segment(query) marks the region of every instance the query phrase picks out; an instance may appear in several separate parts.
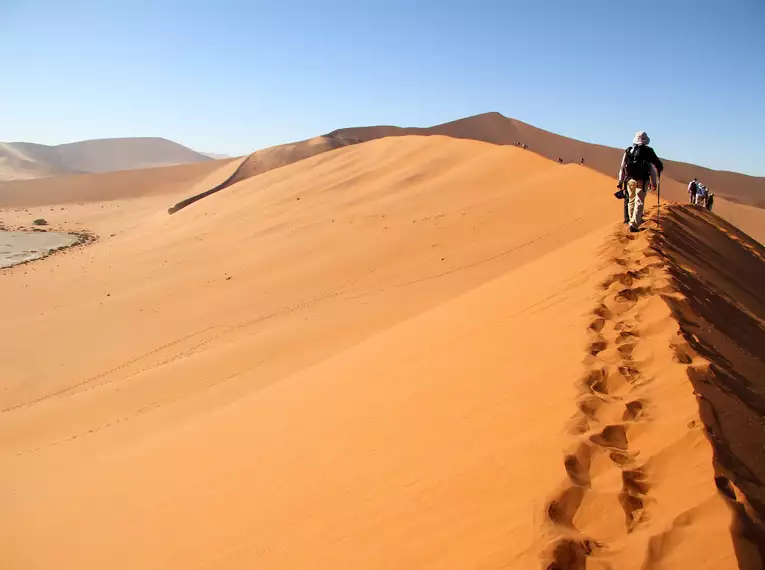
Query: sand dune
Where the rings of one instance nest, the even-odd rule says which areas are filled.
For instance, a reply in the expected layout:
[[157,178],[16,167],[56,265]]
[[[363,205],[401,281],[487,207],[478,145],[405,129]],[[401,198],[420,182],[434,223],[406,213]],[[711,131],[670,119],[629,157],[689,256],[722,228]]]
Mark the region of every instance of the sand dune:
[[173,213],[236,183],[269,171],[334,149],[353,144],[358,141],[349,142],[340,138],[322,136],[298,142],[271,147],[255,152],[241,160],[236,170],[230,177],[200,193],[190,195],[170,208],[168,212]]
[[[715,418],[699,410],[693,385],[739,361],[747,365],[731,383],[759,387],[758,353],[732,328],[720,329],[727,339],[721,355],[710,350],[721,336],[705,337],[697,318],[724,327],[690,279],[700,279],[738,300],[736,319],[754,335],[764,314],[752,294],[761,278],[763,249],[712,215],[676,207],[662,210],[664,235],[652,220],[639,236],[623,235],[620,203],[611,196],[612,177],[574,165],[563,166],[516,148],[444,136],[384,138],[333,150],[243,179],[168,217],[163,190],[70,208],[61,224],[87,224],[102,236],[89,247],[2,272],[0,296],[14,299],[0,321],[0,529],[0,560],[5,568],[380,568],[719,569],[759,563],[751,535],[757,532],[762,476],[744,478],[756,451],[747,446],[724,458],[732,443],[706,436]],[[215,185],[257,164],[234,161],[208,175]],[[731,426],[750,446],[762,441],[759,426],[744,422]],[[48,205],[1,213],[10,224],[47,210]],[[710,393],[711,410],[735,406]],[[698,275],[687,274],[688,262],[700,265]],[[579,199],[562,199],[563,188]]]
[[112,200],[138,197],[154,194],[184,194],[193,193],[209,188],[230,175],[232,160],[208,161],[194,164],[133,170],[99,174],[86,174],[56,177],[51,179],[27,180],[0,182],[0,208],[31,208],[44,205],[53,205]]
[[[318,154],[345,146],[392,136],[416,135],[420,136],[439,135],[486,142],[498,145],[513,145],[517,142],[527,143],[530,151],[553,160],[563,159],[565,163],[578,163],[584,157],[586,166],[605,174],[615,180],[623,150],[580,141],[545,131],[498,113],[487,113],[427,128],[404,128],[392,126],[363,127],[340,129],[323,136],[257,151],[249,156],[231,179],[203,193],[192,195],[170,208],[175,212],[205,197],[240,181]],[[696,175],[717,194],[716,207],[723,217],[765,244],[765,212],[761,211],[765,204],[765,179],[731,172],[716,171],[680,162],[665,160],[665,174],[662,185],[663,198],[679,202],[687,202],[687,182]],[[629,143],[631,134],[627,134],[625,148]]]
[[26,153],[20,148],[8,143],[0,143],[0,181],[13,180],[22,180],[77,173],[74,169],[67,168],[60,165],[41,161],[35,159],[32,153]]
[[83,172],[95,173],[201,162],[212,160],[209,156],[194,151],[177,143],[165,139],[144,137],[146,138],[122,138],[90,140],[52,146],[24,142],[0,143],[0,180],[26,179]]
[[[530,150],[552,160],[563,158],[564,162],[578,163],[584,157],[586,166],[615,178],[624,148],[614,148],[576,140],[549,132],[497,113],[486,113],[427,128],[403,128],[384,126],[341,129],[333,132],[332,135],[364,141],[386,136],[409,135],[443,135],[482,141],[503,145],[510,145],[520,142],[528,145]],[[682,162],[665,160],[665,174],[667,178],[686,184],[695,176],[702,180],[720,196],[732,201],[765,208],[765,178],[724,171],[718,171]],[[668,198],[685,201],[685,186],[682,193]],[[626,133],[624,147],[630,146],[632,133]],[[656,141],[656,147],[661,155],[660,141]]]

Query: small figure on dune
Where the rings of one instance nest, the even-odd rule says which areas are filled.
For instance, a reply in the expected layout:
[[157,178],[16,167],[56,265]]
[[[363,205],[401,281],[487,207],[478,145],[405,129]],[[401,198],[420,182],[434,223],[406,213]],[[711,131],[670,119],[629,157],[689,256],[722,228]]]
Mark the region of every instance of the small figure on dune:
[[563,160],[560,156],[558,159],[558,163],[561,164],[563,164]]
[[706,186],[702,183],[697,183],[697,189],[695,203],[696,205],[705,207],[708,194],[708,190]]
[[528,150],[528,145],[526,144],[524,144],[523,147],[524,150]]
[[698,183],[697,178],[693,177],[695,178],[690,182],[688,186],[689,200],[691,204],[695,204],[696,196],[698,187]]
[[585,162],[584,158],[582,156],[580,163],[581,166],[584,166]]
[[714,200],[714,194],[710,192],[707,197],[706,202],[706,208],[711,212],[712,208]]
[[632,146],[625,150],[620,167],[617,186],[627,201],[625,215],[625,223],[629,223],[630,232],[637,232],[642,220],[646,192],[651,187],[657,190],[659,178],[663,169],[663,164],[649,144],[651,140],[643,130],[635,135]]

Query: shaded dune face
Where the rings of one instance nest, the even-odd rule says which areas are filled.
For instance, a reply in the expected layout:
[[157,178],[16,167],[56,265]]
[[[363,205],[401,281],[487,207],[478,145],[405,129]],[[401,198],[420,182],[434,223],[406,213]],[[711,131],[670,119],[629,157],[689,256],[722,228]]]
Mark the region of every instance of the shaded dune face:
[[[2,271],[0,298],[11,298],[0,323],[0,561],[8,568],[443,568],[671,568],[734,568],[753,551],[758,486],[735,475],[754,449],[729,449],[710,436],[711,416],[699,408],[689,375],[724,367],[753,346],[693,303],[707,302],[699,290],[677,270],[701,258],[706,281],[739,301],[737,321],[751,335],[759,249],[712,214],[662,207],[660,226],[653,203],[643,233],[625,235],[611,177],[514,148],[448,136],[403,136],[343,146],[238,180],[168,217],[166,208],[186,196],[185,183],[201,192],[243,173],[245,161],[229,161],[196,177],[180,178],[104,202],[95,199],[47,213],[53,224],[91,227],[101,238],[83,249]],[[731,341],[714,354],[700,333],[694,346],[687,329],[702,315]],[[13,222],[51,210],[45,203],[2,214]],[[735,290],[723,277],[743,270]],[[725,255],[721,261],[708,250],[710,244]]]

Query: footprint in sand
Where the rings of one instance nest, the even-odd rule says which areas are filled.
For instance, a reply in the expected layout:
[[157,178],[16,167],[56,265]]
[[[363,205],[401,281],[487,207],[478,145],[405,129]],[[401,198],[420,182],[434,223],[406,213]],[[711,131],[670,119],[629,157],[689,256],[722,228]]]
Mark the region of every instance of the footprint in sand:
[[593,332],[600,333],[604,327],[606,322],[606,318],[598,317],[592,321],[588,327]]
[[621,451],[626,451],[628,448],[628,442],[627,438],[626,427],[622,425],[608,425],[599,433],[595,434],[590,437],[591,442],[604,448]]
[[564,465],[569,478],[573,484],[587,488],[590,484],[590,469],[593,452],[593,447],[586,443],[581,443],[574,453],[568,454],[564,459]]
[[602,337],[597,340],[593,341],[589,346],[587,350],[589,354],[593,356],[597,356],[601,352],[607,348],[608,344],[606,340]]
[[645,472],[641,467],[636,469],[624,470],[622,474],[622,490],[619,497],[620,503],[625,513],[626,524],[628,532],[632,532],[637,525],[641,522],[645,514],[645,496],[650,488]]
[[573,528],[573,520],[583,501],[587,488],[580,486],[570,486],[564,490],[548,504],[547,511],[548,519],[555,524],[571,528]]
[[625,404],[625,410],[623,416],[623,421],[637,421],[644,415],[645,411],[645,403],[640,400],[635,400]]

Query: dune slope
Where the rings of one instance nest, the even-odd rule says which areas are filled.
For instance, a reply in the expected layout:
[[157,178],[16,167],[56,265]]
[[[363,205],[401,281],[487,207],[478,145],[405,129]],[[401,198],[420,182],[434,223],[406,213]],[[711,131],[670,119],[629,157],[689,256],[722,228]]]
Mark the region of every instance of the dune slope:
[[202,192],[188,196],[169,208],[168,212],[172,214],[200,200],[236,183],[261,174],[325,152],[360,142],[359,140],[344,138],[340,136],[322,136],[302,141],[271,147],[254,152],[240,161],[237,169],[230,177],[218,184]]
[[[762,297],[762,285],[765,281],[765,248],[729,224],[701,209],[685,207],[673,209],[664,226],[664,232],[653,237],[654,246],[668,260],[668,267],[681,295],[664,296],[679,324],[687,347],[678,351],[678,359],[688,362],[688,375],[699,398],[701,413],[715,450],[716,484],[730,501],[738,517],[735,531],[743,536],[739,551],[743,567],[757,568],[765,565],[765,434],[762,428],[765,414],[765,303]],[[745,543],[759,545],[758,554]]]
[[[386,137],[414,135],[421,136],[439,135],[503,145],[527,144],[532,152],[556,161],[560,158],[566,163],[578,164],[583,158],[586,166],[615,179],[623,150],[585,142],[558,135],[496,113],[486,113],[426,128],[414,127],[376,126],[339,129],[323,136],[257,151],[245,159],[237,173],[224,183],[200,193],[190,195],[169,209],[173,213],[203,198],[242,180],[336,148]],[[698,177],[711,187],[716,194],[716,209],[725,219],[765,244],[765,211],[765,178],[708,169],[685,163],[665,160],[665,173],[662,184],[662,198],[679,202],[687,201],[687,182],[694,177]],[[627,133],[625,147],[631,142]]]
[[[141,223],[124,227],[125,215],[144,210],[150,197],[122,201],[123,213],[103,215],[97,202],[72,212],[80,221],[97,220],[104,237],[87,248],[0,273],[0,295],[14,300],[0,323],[0,408],[0,560],[6,568],[294,568],[716,568],[735,568],[747,541],[717,485],[714,458],[688,375],[688,344],[668,298],[683,295],[670,259],[654,247],[655,220],[639,236],[625,236],[608,176],[511,148],[449,137],[390,137],[334,150],[241,181],[170,217],[160,207]],[[561,200],[561,187],[578,194],[579,200]]]
[[90,140],[51,146],[33,143],[16,142],[12,143],[0,143],[0,180],[26,179],[83,172],[96,173],[130,169],[135,169],[201,162],[212,160],[209,156],[194,151],[177,143],[161,138],[145,137],[141,138],[119,138]]
[[30,208],[53,205],[92,202],[141,197],[154,194],[194,193],[213,186],[232,174],[229,165],[234,161],[230,160],[211,161],[193,164],[96,174],[81,174],[33,180],[23,180],[0,182],[0,208]]
[[[482,114],[426,128],[371,127],[349,128],[333,131],[332,135],[363,141],[386,136],[415,135],[442,135],[483,141],[501,145],[527,144],[530,150],[552,160],[562,159],[567,163],[579,163],[583,158],[586,165],[615,179],[624,149],[609,147],[577,140],[543,130],[495,112]],[[714,170],[682,162],[664,160],[666,177],[684,184],[683,192],[669,198],[685,201],[685,186],[695,176],[709,185],[719,196],[737,202],[765,208],[765,178],[750,176],[732,172]],[[625,148],[631,144],[631,133],[625,133]],[[655,142],[661,155],[660,140]]]

